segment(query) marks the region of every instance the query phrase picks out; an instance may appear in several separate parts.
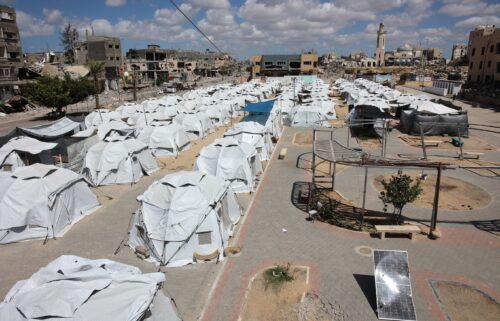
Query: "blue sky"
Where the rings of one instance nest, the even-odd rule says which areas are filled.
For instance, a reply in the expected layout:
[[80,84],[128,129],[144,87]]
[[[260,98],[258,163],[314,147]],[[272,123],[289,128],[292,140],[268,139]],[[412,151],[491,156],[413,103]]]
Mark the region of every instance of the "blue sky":
[[[176,2],[219,47],[242,59],[258,53],[290,53],[313,49],[320,53],[333,51],[340,55],[356,50],[364,50],[369,56],[374,54],[377,26],[382,20],[388,30],[386,50],[396,49],[402,43],[443,48],[448,58],[452,45],[459,42],[467,42],[469,31],[482,24],[494,24],[500,27],[500,4],[496,0],[340,0],[332,1],[310,0],[176,0]],[[168,0],[11,0],[2,2],[16,8],[24,52],[60,50],[59,32],[68,21],[79,30],[81,37],[85,36],[85,30],[94,30],[95,35],[120,36],[124,52],[130,48],[141,48],[150,43],[158,44],[165,48],[177,48],[203,50],[211,47],[174,8]]]

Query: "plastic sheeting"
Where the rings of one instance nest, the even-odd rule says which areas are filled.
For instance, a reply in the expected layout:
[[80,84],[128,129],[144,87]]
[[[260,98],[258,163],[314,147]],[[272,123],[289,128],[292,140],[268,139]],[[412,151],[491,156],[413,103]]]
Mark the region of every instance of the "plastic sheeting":
[[25,165],[17,153],[18,152],[22,152],[32,154],[39,154],[45,151],[53,149],[58,143],[45,143],[33,138],[20,136],[21,137],[15,137],[11,139],[4,145],[0,149],[0,168],[3,168],[4,165],[10,165],[12,170],[20,166],[24,166]]
[[234,227],[240,218],[241,212],[228,182],[221,178],[199,172],[191,172],[181,171],[167,175],[159,181],[155,181],[138,199],[140,203],[139,209],[134,217],[134,222],[129,235],[128,245],[134,249],[138,246],[146,246],[150,251],[151,261],[169,266],[180,266],[195,263],[194,253],[205,255],[218,251],[220,260],[224,259],[223,252]]
[[[64,255],[51,262],[26,280],[18,281],[7,294],[4,300],[0,305],[0,320],[18,321],[39,319],[111,321],[135,321],[142,320],[148,316],[154,320],[181,321],[171,303],[159,289],[159,285],[165,281],[164,273],[148,273],[144,274],[136,267],[105,259],[95,260],[86,259],[78,256]],[[151,305],[162,305],[161,309],[154,309]]]
[[[423,130],[423,134],[431,136],[436,135],[446,135],[455,136],[459,135],[457,126],[460,126],[460,136],[468,136],[468,117],[467,113],[463,113],[447,115],[432,115],[422,114],[414,110],[410,110],[408,111],[403,111],[400,120],[400,127],[401,131],[408,134],[417,135],[421,134],[419,123],[430,122],[440,124],[435,126],[427,125],[422,126]],[[446,124],[450,124],[447,127]]]
[[74,121],[67,117],[64,117],[56,121],[48,124],[33,127],[29,128],[20,128],[20,130],[24,132],[28,135],[33,136],[39,138],[52,139],[60,137],[70,133],[74,133],[80,130],[80,123]]
[[90,213],[99,206],[97,199],[87,186],[82,177],[69,170],[49,165],[36,164],[29,166],[17,168],[12,174],[0,176],[0,243],[9,243],[24,240],[58,236],[62,236],[65,231],[84,216]]

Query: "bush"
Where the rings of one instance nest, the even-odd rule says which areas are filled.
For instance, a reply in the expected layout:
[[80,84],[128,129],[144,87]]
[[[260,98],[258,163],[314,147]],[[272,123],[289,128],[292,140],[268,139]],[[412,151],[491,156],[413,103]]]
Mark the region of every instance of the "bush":
[[385,190],[381,192],[379,198],[384,202],[384,211],[387,211],[387,207],[390,203],[394,208],[393,213],[396,217],[396,221],[399,225],[403,208],[407,204],[415,201],[422,192],[419,178],[413,185],[413,179],[409,176],[400,172],[395,176],[391,177],[390,181],[383,180],[382,184]]
[[266,270],[264,273],[265,288],[266,290],[270,287],[276,291],[280,290],[284,283],[292,281],[294,278],[290,269],[290,262],[286,266],[282,265],[277,265],[271,268]]

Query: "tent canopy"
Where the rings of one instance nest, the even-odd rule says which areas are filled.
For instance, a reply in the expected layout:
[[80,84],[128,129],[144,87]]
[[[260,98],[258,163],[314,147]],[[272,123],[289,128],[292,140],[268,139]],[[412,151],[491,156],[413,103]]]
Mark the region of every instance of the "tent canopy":
[[15,151],[23,152],[31,154],[38,154],[46,150],[50,150],[57,146],[57,143],[45,143],[33,138],[22,136],[11,138],[4,146],[0,147],[0,166],[4,163],[9,154]]
[[241,111],[245,112],[256,113],[270,113],[273,107],[275,100],[276,99],[272,99],[266,101],[254,103],[248,103]]
[[75,131],[75,129],[79,129],[80,123],[74,121],[67,117],[62,118],[49,124],[41,125],[29,128],[21,128],[19,129],[28,135],[39,138],[54,139]]

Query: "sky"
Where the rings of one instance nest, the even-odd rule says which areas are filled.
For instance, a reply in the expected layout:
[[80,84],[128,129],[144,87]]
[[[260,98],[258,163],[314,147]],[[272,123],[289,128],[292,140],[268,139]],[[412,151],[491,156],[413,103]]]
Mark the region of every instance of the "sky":
[[[451,54],[451,49],[454,43],[468,43],[468,33],[478,25],[494,24],[500,27],[500,2],[493,0],[339,0],[332,1],[304,0],[175,0],[176,4],[223,50],[229,52],[238,59],[245,59],[254,54],[289,53],[298,53],[302,50],[314,50],[321,54],[329,52],[345,55],[360,49],[371,56],[375,53],[376,35],[379,23],[383,22],[387,31],[386,50],[394,50],[402,44],[443,48],[447,59]],[[53,51],[61,50],[59,33],[68,22],[79,31],[81,37],[85,37],[85,30],[93,31],[95,35],[121,37],[123,54],[130,48],[143,48],[148,44],[158,44],[163,48],[202,50],[213,48],[174,7],[169,0],[0,0],[0,3],[15,7],[24,52]]]

